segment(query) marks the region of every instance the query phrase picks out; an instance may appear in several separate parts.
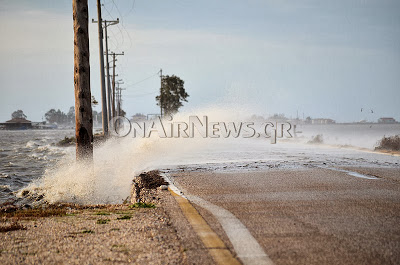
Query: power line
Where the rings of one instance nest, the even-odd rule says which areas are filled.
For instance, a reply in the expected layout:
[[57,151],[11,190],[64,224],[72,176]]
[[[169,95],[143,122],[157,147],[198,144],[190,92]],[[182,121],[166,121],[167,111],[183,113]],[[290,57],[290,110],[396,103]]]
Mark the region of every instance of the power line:
[[132,3],[132,7],[131,8],[126,15],[127,16],[133,11],[134,11],[135,4],[136,0],[133,0]]
[[[119,26],[117,24],[117,27],[120,32],[122,39],[121,47],[123,45],[124,41],[124,37],[122,32]],[[103,6],[106,11],[111,18],[114,19],[114,18],[110,11],[104,6]],[[118,39],[114,32],[111,29],[111,34],[113,34],[113,37],[118,40]],[[116,47],[113,48],[116,49],[119,47],[119,43],[117,40],[117,44]],[[123,19],[121,16],[121,24],[123,23],[122,20]]]
[[129,48],[133,47],[132,46],[132,38],[131,38],[129,33],[126,28],[122,19],[123,19],[123,17],[117,5],[115,4],[114,0],[112,0],[112,1],[115,6],[117,10],[117,11],[121,17],[121,24],[128,36],[130,42],[130,46]]
[[126,87],[131,87],[141,83],[159,74],[158,73],[158,72],[146,78],[144,78],[144,79],[129,85]]
[[135,97],[133,98],[138,97],[145,96],[155,94],[159,91],[154,91],[152,92],[147,93],[132,95],[124,95],[127,97]]

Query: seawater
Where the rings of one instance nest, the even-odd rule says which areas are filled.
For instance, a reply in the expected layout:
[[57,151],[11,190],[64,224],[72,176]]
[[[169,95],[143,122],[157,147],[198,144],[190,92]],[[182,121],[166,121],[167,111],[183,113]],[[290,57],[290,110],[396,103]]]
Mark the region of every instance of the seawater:
[[[316,166],[323,164],[328,166],[351,165],[400,168],[400,157],[363,152],[355,149],[358,147],[373,149],[377,141],[385,135],[399,134],[400,125],[376,125],[372,127],[364,125],[317,125],[297,126],[302,132],[297,139],[278,140],[278,144],[270,144],[269,139],[255,138],[247,139],[239,138],[215,139],[196,137],[192,139],[182,138],[160,138],[155,135],[150,138],[134,138],[130,135],[123,138],[114,138],[94,147],[94,164],[85,164],[75,163],[75,147],[58,147],[53,145],[66,136],[70,137],[74,135],[74,130],[28,131],[0,131],[0,198],[1,202],[20,196],[23,190],[42,195],[47,202],[74,202],[86,204],[99,203],[120,203],[129,196],[131,182],[134,176],[144,171],[156,169],[171,171],[178,170],[249,170],[275,168],[292,168]],[[322,134],[327,144],[352,145],[354,149],[347,149],[305,144],[316,134]]]

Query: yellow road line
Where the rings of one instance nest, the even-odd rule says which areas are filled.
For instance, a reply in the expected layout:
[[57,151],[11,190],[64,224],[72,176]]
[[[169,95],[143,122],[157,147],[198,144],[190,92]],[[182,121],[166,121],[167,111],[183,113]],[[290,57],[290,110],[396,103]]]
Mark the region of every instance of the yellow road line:
[[221,239],[218,236],[211,228],[187,199],[177,194],[169,188],[169,190],[174,197],[178,203],[182,211],[193,228],[217,264],[233,264],[231,265],[241,264],[232,254]]

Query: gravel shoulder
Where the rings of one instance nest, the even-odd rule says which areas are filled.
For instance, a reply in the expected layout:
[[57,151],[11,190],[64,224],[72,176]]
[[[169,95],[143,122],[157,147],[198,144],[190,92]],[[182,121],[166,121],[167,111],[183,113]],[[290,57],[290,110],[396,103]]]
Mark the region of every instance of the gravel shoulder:
[[174,199],[168,191],[156,190],[146,191],[145,203],[154,203],[155,208],[141,208],[129,207],[133,204],[76,207],[64,206],[63,209],[65,213],[60,216],[36,217],[1,217],[0,228],[8,227],[15,222],[22,225],[24,229],[0,233],[0,264],[134,264],[213,264],[212,260],[192,229],[180,211]]

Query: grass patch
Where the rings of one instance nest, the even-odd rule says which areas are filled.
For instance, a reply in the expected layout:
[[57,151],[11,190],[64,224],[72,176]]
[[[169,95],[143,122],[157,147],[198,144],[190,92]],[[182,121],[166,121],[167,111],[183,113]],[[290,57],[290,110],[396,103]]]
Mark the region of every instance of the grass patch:
[[156,208],[156,206],[154,204],[150,203],[136,202],[138,203],[135,203],[131,205],[128,206],[131,208]]
[[120,252],[125,254],[129,254],[129,252],[128,248],[124,245],[112,245],[111,250],[114,251]]
[[65,136],[65,138],[61,140],[57,143],[57,146],[62,146],[60,147],[66,146],[70,146],[75,144],[76,142],[76,141],[75,137],[69,137]]
[[123,215],[125,216],[118,217],[117,220],[127,220],[131,219],[131,215]]
[[110,220],[110,219],[98,219],[96,223],[99,224],[106,224],[111,221]]
[[95,213],[95,215],[110,215],[110,213],[108,212],[99,212]]
[[13,212],[6,212],[0,213],[0,216],[5,217],[29,218],[45,217],[54,216],[64,216],[68,213],[66,209],[58,208],[34,208],[32,209],[25,209],[17,210]]
[[92,230],[88,230],[86,229],[84,230],[80,233],[87,234],[92,234],[95,232]]
[[112,244],[112,248],[118,248],[125,247],[125,245],[118,245],[114,244],[113,246]]
[[0,231],[1,233],[10,231],[23,230],[27,230],[25,229],[27,228],[22,225],[16,222],[2,226],[0,226]]
[[120,215],[125,214],[123,215],[128,215],[132,213],[132,210],[128,211],[123,211],[115,212],[115,214],[119,214]]
[[395,136],[391,136],[387,137],[385,136],[378,142],[378,146],[374,149],[379,150],[385,150],[396,151],[400,151],[400,135],[393,135]]
[[74,213],[67,213],[66,216],[76,216],[78,214]]

